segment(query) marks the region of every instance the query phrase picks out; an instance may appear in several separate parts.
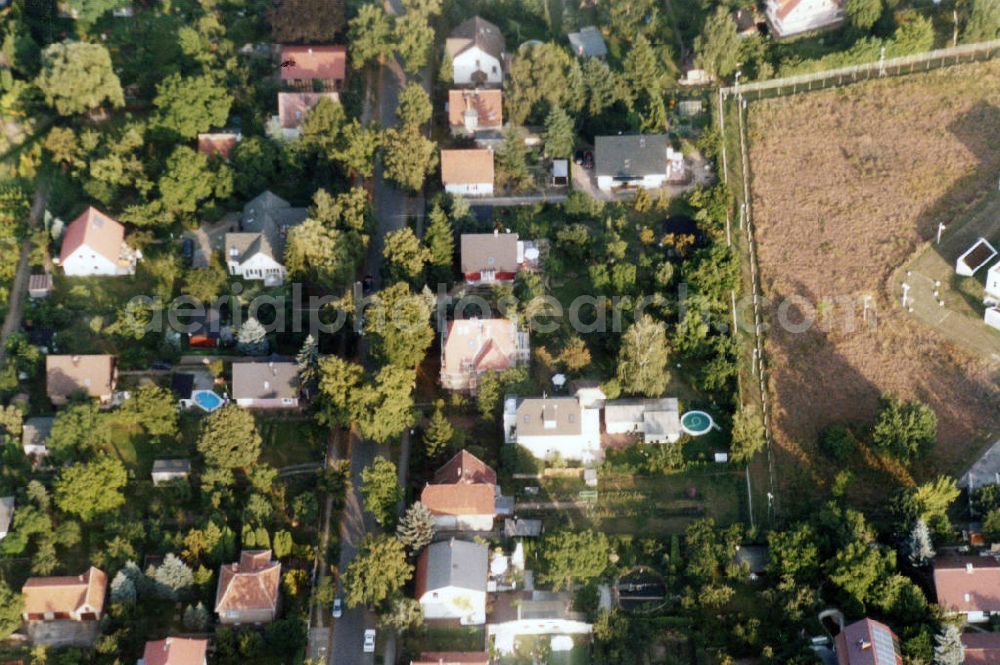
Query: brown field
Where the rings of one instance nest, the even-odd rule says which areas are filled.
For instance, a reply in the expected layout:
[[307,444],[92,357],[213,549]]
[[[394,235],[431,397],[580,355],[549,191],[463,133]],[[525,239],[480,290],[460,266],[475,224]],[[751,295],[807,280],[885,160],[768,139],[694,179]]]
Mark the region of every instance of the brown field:
[[[825,316],[826,325],[795,335],[773,324],[767,337],[778,476],[783,484],[830,477],[829,465],[814,453],[817,431],[831,422],[871,422],[880,394],[888,392],[928,403],[939,416],[939,443],[931,458],[914,470],[918,479],[937,472],[961,473],[1000,432],[1000,374],[995,359],[971,357],[900,310],[900,285],[892,274],[932,238],[939,222],[958,224],[996,184],[1000,169],[1000,63],[994,62],[753,103],[748,114],[753,205],[764,294],[774,302],[790,296],[802,297]],[[873,296],[879,319],[874,331],[859,321],[863,295]],[[856,331],[846,331],[846,306],[830,306],[836,297],[856,302]],[[778,309],[772,305],[768,319],[773,323]]]

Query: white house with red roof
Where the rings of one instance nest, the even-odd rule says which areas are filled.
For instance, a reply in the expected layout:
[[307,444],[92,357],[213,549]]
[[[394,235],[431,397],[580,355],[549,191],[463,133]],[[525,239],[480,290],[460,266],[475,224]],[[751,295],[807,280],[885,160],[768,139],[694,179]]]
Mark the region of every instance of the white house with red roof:
[[146,642],[143,656],[136,665],[206,665],[207,661],[206,655],[208,642],[206,639],[192,639],[173,637],[168,637],[161,640]]
[[489,531],[493,529],[494,519],[499,512],[511,514],[513,506],[512,501],[500,494],[496,472],[481,460],[463,449],[436,472],[432,482],[423,489],[420,500],[433,516],[436,529],[456,531]]
[[516,323],[507,319],[470,319],[449,322],[442,336],[441,381],[445,389],[475,392],[479,376],[486,372],[499,372],[526,364],[530,359],[529,333],[518,329]]
[[271,550],[249,550],[241,552],[239,563],[223,564],[220,570],[215,609],[222,624],[263,624],[272,622],[277,617],[279,598],[279,588],[281,577],[281,563],[271,560],[272,554]]
[[125,242],[125,226],[92,206],[90,206],[68,226],[64,235],[60,256],[60,264],[67,276],[118,276],[134,274],[137,260],[141,257],[141,252],[132,249]]
[[767,0],[765,11],[767,22],[773,35],[778,38],[829,28],[840,24],[844,19],[844,0]]
[[948,612],[964,615],[965,620],[971,623],[987,622],[991,616],[1000,614],[1000,561],[990,557],[968,556],[943,556],[937,558],[934,563],[933,577],[937,603]]
[[317,83],[325,90],[341,90],[346,76],[347,55],[345,46],[339,45],[307,45],[303,46],[283,45],[281,49],[281,79],[284,84],[300,90],[312,91]]

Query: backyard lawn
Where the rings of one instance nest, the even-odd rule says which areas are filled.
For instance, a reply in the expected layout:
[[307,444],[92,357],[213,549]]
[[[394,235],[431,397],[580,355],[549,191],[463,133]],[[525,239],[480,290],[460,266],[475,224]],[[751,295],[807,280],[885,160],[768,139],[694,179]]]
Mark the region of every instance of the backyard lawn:
[[[574,639],[574,647],[569,651],[551,651],[550,647],[552,635],[541,635],[539,636],[520,636],[516,638],[514,653],[500,655],[498,661],[499,665],[519,665],[526,662],[531,662],[531,655],[537,656],[535,662],[544,662],[548,665],[587,665],[590,661],[590,650],[589,641],[580,638]],[[543,660],[537,658],[543,656]]]
[[263,441],[263,447],[260,462],[269,464],[275,468],[322,461],[326,444],[325,431],[310,420],[269,419],[259,415],[257,421]]

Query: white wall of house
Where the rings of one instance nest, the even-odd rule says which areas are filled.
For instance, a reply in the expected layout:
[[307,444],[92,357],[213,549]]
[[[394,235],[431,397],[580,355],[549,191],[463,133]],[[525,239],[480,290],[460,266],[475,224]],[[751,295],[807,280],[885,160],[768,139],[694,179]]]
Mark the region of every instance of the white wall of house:
[[154,486],[156,486],[176,480],[187,478],[188,473],[183,471],[168,471],[164,472],[155,472],[151,474],[151,476]]
[[453,59],[453,79],[455,84],[464,85],[473,83],[473,74],[477,71],[483,71],[487,76],[487,83],[499,85],[503,79],[502,65],[498,59],[475,46],[472,47],[461,53]]
[[599,441],[593,441],[581,435],[571,436],[524,436],[518,437],[517,444],[525,448],[537,459],[544,459],[557,455],[566,460],[574,460],[589,462],[595,460],[600,449]]
[[445,185],[445,190],[449,193],[454,195],[471,196],[492,196],[494,191],[494,186],[492,182],[490,183],[477,183],[449,184]]
[[521,619],[488,626],[488,634],[494,637],[494,647],[501,653],[508,653],[513,652],[517,636],[528,635],[546,635],[550,634],[571,635],[589,635],[592,631],[592,625],[584,622],[565,619]]
[[116,262],[111,260],[84,244],[79,247],[66,258],[63,264],[64,273],[68,276],[115,276],[119,274],[119,267]]
[[832,0],[803,0],[783,19],[778,18],[778,3],[774,0],[767,2],[766,12],[768,21],[776,33],[780,37],[817,30],[833,25],[844,19],[844,13],[841,7]]
[[990,268],[987,274],[985,290],[987,296],[992,297],[996,299],[1000,299],[1000,261]]
[[486,592],[452,587],[446,587],[435,590],[428,590],[419,600],[425,619],[459,619],[463,625],[483,625],[486,620]]
[[990,307],[985,311],[984,320],[986,324],[996,329],[1000,330],[1000,308],[994,307]]
[[[641,179],[629,183],[630,186],[646,189],[657,189],[663,187],[666,182],[666,173],[648,174]],[[599,189],[609,192],[622,183],[616,183],[612,176],[598,176],[597,180]]]
[[242,263],[231,258],[228,261],[229,271],[231,275],[243,277],[245,279],[253,279],[275,281],[279,284],[285,277],[285,267],[273,259],[259,252]]
[[489,531],[493,529],[494,518],[494,514],[483,514],[481,515],[434,515],[434,525],[437,530],[446,531]]

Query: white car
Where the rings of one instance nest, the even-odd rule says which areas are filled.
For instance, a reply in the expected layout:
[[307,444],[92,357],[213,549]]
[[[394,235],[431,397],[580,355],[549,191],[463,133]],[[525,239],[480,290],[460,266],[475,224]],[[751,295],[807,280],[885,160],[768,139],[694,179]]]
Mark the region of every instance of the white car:
[[363,651],[366,653],[373,653],[375,650],[375,641],[376,631],[373,629],[367,629],[364,633],[364,642]]
[[342,601],[340,597],[335,598],[332,609],[332,616],[335,618],[340,618],[342,615]]

